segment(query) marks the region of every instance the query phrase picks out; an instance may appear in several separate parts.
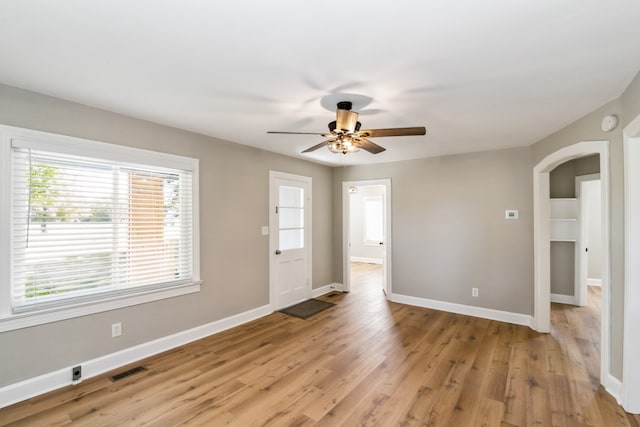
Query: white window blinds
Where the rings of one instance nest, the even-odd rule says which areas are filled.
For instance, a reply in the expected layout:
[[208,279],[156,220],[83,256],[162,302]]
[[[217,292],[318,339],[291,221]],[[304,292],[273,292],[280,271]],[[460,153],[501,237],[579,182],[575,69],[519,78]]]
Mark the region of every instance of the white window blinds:
[[14,144],[11,149],[12,176],[11,285],[12,308],[15,313],[122,295],[186,283],[192,280],[193,253],[192,236],[192,171],[124,162],[106,158],[97,158],[32,148],[29,144]]

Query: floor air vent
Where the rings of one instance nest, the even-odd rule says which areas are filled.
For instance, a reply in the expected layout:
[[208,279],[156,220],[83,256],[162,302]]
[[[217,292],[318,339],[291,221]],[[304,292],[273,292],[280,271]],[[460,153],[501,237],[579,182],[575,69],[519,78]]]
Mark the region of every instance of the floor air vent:
[[110,380],[114,382],[143,371],[147,371],[147,368],[143,366],[138,366],[133,368],[115,375],[110,377]]

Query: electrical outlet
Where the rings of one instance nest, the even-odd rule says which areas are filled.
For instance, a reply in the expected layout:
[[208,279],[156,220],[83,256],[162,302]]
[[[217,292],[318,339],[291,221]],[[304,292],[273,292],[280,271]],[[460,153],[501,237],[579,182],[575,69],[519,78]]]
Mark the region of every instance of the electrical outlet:
[[472,288],[472,296],[475,297],[479,297],[479,292],[478,288]]
[[72,381],[80,381],[81,379],[81,366],[77,366],[72,368]]
[[122,335],[122,326],[121,322],[119,322],[111,325],[112,335],[112,337],[117,337],[121,335]]

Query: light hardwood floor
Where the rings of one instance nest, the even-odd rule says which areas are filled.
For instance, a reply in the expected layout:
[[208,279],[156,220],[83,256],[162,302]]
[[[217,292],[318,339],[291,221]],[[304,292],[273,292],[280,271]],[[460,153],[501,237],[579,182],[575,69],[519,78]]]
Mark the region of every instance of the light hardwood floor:
[[402,426],[420,425],[435,426],[639,426],[640,417],[627,414],[599,385],[599,289],[590,290],[590,306],[582,308],[552,305],[553,333],[541,335],[526,327],[386,302],[380,287],[377,265],[356,264],[351,294],[334,293],[321,298],[337,305],[305,321],[278,313],[139,362],[149,369],[113,383],[104,375],[0,410],[0,425],[54,426],[71,424],[83,426],[156,425],[248,426],[275,425],[353,426],[358,425]]

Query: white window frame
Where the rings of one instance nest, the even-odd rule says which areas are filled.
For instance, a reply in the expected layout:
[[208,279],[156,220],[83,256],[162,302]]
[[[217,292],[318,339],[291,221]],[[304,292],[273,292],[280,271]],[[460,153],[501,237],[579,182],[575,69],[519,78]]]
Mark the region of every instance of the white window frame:
[[[183,295],[200,291],[201,282],[200,275],[199,232],[199,165],[197,159],[107,143],[14,127],[0,125],[0,323],[0,332],[14,330],[135,305]],[[110,160],[188,170],[192,172],[192,278],[190,282],[156,289],[142,289],[138,292],[117,296],[107,295],[99,300],[72,303],[68,305],[21,313],[13,313],[11,305],[11,215],[12,173],[11,146],[12,140],[27,140],[33,148]]]

